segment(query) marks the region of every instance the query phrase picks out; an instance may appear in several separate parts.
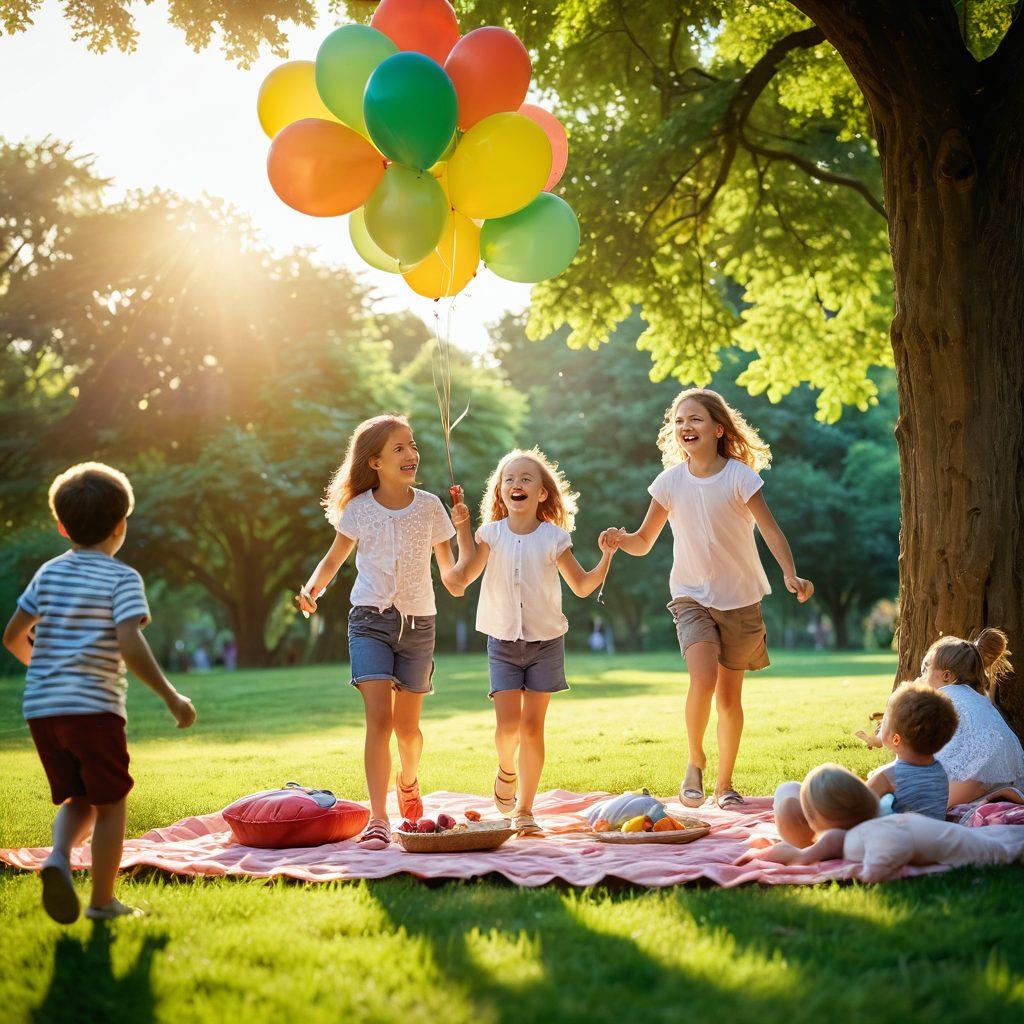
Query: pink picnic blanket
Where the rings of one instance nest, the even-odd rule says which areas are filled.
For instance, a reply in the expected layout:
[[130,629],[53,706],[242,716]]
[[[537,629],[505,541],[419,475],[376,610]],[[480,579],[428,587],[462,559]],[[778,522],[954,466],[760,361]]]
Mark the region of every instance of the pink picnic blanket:
[[[311,882],[379,878],[403,873],[426,879],[467,879],[496,873],[521,886],[541,886],[557,879],[581,887],[615,879],[647,887],[663,887],[705,879],[727,888],[753,882],[772,884],[808,884],[856,878],[861,865],[837,859],[812,866],[786,866],[755,862],[736,867],[732,862],[750,846],[765,846],[777,840],[770,797],[748,798],[743,806],[726,812],[710,804],[695,811],[666,800],[670,812],[707,821],[713,829],[708,836],[687,845],[616,845],[599,842],[586,829],[585,809],[608,794],[596,792],[581,794],[556,789],[539,796],[533,811],[548,832],[542,838],[512,838],[496,851],[446,854],[408,854],[396,843],[384,851],[361,850],[354,840],[302,849],[260,849],[234,844],[221,812],[188,818],[125,842],[121,869],[146,866],[181,875],[270,877],[283,876]],[[496,814],[488,798],[460,793],[436,792],[425,797],[426,814],[434,817],[443,810],[457,817],[470,808],[492,818]],[[0,862],[27,870],[38,870],[50,850],[46,848],[0,849]],[[75,849],[71,863],[76,870],[89,867],[91,854],[86,846]],[[907,867],[898,872],[899,877],[945,871],[945,866]]]

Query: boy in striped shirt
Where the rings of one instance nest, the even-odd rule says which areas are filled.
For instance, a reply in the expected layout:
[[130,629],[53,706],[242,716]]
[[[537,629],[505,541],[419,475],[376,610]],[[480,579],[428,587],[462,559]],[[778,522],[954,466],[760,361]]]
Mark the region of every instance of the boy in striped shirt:
[[86,916],[97,921],[138,913],[114,898],[114,884],[123,846],[127,795],[133,785],[125,736],[126,667],[163,699],[181,729],[195,721],[195,707],[166,679],[140,629],[150,620],[142,579],[137,572],[113,557],[123,544],[135,497],[125,475],[101,463],[82,463],[57,476],[50,488],[48,501],[62,535],[70,541],[71,550],[45,563],[28,584],[3,635],[4,645],[27,667],[23,711],[50,785],[53,802],[59,806],[53,828],[53,851],[41,869],[44,908],[56,922],[72,923],[80,912],[70,870],[70,851],[91,829],[92,893]]

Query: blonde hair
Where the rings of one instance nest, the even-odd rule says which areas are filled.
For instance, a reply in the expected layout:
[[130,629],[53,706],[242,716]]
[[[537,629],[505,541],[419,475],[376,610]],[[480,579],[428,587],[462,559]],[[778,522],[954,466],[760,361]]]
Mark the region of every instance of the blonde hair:
[[481,522],[497,521],[508,517],[508,510],[501,496],[501,485],[505,469],[511,461],[522,458],[529,459],[537,465],[546,497],[538,506],[537,514],[539,520],[549,522],[569,532],[573,530],[578,497],[557,465],[535,446],[529,450],[514,449],[507,453],[500,461],[488,479],[480,509]]
[[344,459],[332,476],[321,503],[325,510],[325,517],[337,529],[343,511],[347,504],[359,494],[379,486],[378,472],[369,466],[369,460],[381,453],[390,434],[397,428],[411,426],[405,416],[398,414],[386,414],[366,419],[356,427],[349,439]]
[[984,628],[972,641],[950,636],[942,637],[933,643],[925,655],[925,662],[942,671],[950,671],[955,675],[957,682],[968,685],[983,695],[993,698],[1000,679],[1012,670],[1007,636],[1002,630],[994,628]]
[[744,463],[756,472],[769,467],[771,460],[770,446],[763,441],[755,428],[749,425],[743,416],[733,408],[716,391],[700,388],[691,388],[681,392],[667,409],[656,443],[662,452],[664,468],[670,468],[687,460],[688,454],[680,448],[675,435],[675,415],[680,404],[685,400],[694,399],[704,407],[714,422],[723,427],[723,435],[718,440],[718,454],[725,458],[732,458]]
[[801,785],[800,794],[801,808],[813,829],[816,822],[826,823],[831,827],[848,829],[876,816],[878,812],[878,798],[863,781],[847,769],[837,764],[831,763],[818,766],[809,772]]

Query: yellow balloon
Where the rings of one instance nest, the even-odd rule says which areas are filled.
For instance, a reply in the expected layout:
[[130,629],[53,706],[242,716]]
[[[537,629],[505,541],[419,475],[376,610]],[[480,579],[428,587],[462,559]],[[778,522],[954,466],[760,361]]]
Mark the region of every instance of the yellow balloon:
[[289,61],[279,66],[269,73],[260,87],[257,102],[257,112],[261,126],[268,137],[273,138],[281,129],[294,122],[306,118],[317,118],[338,123],[342,123],[323,103],[316,88],[313,61]]
[[448,163],[448,182],[453,206],[468,218],[494,218],[506,216],[524,207],[536,197],[546,184],[552,162],[551,145],[543,129],[530,119],[517,113],[501,112],[481,120],[462,136]]
[[454,295],[461,291],[475,275],[480,260],[480,229],[468,218],[457,211],[452,210],[438,246],[415,268],[403,274],[405,281],[418,294],[434,299]]

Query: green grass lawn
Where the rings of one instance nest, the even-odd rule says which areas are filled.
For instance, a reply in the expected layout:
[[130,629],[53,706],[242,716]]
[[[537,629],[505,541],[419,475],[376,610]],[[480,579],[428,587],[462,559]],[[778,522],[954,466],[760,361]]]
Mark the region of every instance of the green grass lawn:
[[[1019,1020],[1024,1009],[1024,943],[1020,942],[1024,870],[962,871],[877,886],[721,890],[700,886],[651,892],[621,888],[524,890],[491,881],[429,885],[409,880],[322,885],[236,880],[181,881],[149,873],[121,882],[120,895],[150,914],[105,930],[82,921],[64,930],[42,914],[35,877],[0,871],[0,1016],[6,1021],[267,1021],[622,1022],[710,1017],[722,1021],[793,1022],[906,1021],[953,1022]],[[220,807],[246,792],[296,779],[361,800],[361,703],[342,666],[184,677],[177,684],[195,700],[200,720],[190,732],[179,734],[157,700],[136,683],[129,701],[129,736],[137,785],[129,801],[129,834]],[[676,791],[680,776],[684,674],[677,654],[570,657],[571,692],[554,700],[549,719],[545,788]],[[745,696],[747,726],[735,783],[746,793],[770,793],[777,782],[834,759],[862,773],[883,759],[850,737],[887,696],[894,664],[889,654],[779,654],[772,668],[747,680]],[[485,661],[474,655],[439,659],[435,696],[426,701],[423,788],[489,792],[494,767]],[[0,680],[0,846],[48,843],[52,806],[20,713],[20,680]]]

